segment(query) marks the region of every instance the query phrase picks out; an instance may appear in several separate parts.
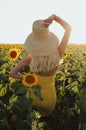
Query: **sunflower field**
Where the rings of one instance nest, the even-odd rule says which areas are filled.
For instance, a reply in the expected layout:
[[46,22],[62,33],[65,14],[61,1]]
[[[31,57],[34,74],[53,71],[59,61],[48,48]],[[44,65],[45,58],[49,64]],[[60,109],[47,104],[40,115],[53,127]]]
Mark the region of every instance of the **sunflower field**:
[[[38,81],[37,76],[30,72],[29,64],[21,70],[21,74],[25,75],[24,76],[23,80],[10,77],[9,74],[12,68],[16,66],[16,65],[26,54],[23,48],[23,44],[0,44],[0,130],[47,130],[46,126],[47,126],[46,122],[43,120],[41,120],[41,117],[37,110],[37,109],[32,108],[31,103],[34,101],[31,97],[31,91],[34,90],[35,95],[40,99],[38,100],[42,100],[41,94],[40,91],[40,86],[36,85]],[[51,124],[52,130],[86,130],[86,45],[84,44],[76,45],[78,44],[68,44],[66,51],[62,59],[62,61],[61,65],[60,65],[55,77],[55,86],[57,95],[57,99],[56,106],[53,112],[47,120],[48,123]],[[29,94],[29,98],[26,96],[27,90]]]

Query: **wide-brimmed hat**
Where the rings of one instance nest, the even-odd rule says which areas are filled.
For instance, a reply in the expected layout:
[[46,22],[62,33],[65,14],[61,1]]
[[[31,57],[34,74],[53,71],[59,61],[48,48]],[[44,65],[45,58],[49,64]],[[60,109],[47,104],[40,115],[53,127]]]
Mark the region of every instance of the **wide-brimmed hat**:
[[58,47],[59,41],[56,35],[53,33],[49,31],[49,28],[44,26],[44,21],[42,20],[36,20],[33,24],[32,28],[32,32],[26,39],[24,45],[24,49],[25,49],[27,53],[29,53],[34,56],[47,56],[54,53],[55,52],[56,52]]

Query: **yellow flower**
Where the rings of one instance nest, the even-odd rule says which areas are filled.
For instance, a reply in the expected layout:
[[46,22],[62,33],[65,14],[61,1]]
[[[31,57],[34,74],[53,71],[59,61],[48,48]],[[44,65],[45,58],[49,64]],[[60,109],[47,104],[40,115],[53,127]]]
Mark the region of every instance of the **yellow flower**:
[[13,61],[15,61],[18,57],[19,53],[18,49],[12,49],[10,50],[9,50],[8,54],[8,58]]
[[65,52],[64,55],[65,56],[68,54]]
[[69,49],[72,50],[72,48]]
[[1,45],[0,50],[3,50],[5,48],[2,46]]
[[41,116],[37,111],[35,114],[36,119],[39,119]]
[[72,57],[73,55],[73,53],[69,53],[69,56]]
[[26,87],[30,87],[34,86],[38,84],[38,78],[36,74],[27,73],[27,74],[23,76],[23,83]]

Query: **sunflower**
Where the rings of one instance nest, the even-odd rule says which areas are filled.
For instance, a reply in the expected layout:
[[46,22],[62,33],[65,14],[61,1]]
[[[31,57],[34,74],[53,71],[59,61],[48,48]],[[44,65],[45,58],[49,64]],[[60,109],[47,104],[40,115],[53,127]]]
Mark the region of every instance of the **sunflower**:
[[2,46],[0,46],[0,50],[4,50],[4,47]]
[[13,61],[15,61],[18,57],[19,53],[18,49],[12,49],[10,50],[9,50],[8,54],[8,58]]
[[31,87],[37,85],[38,83],[38,78],[36,74],[28,73],[27,74],[23,76],[23,80],[22,80],[24,85],[27,87]]
[[72,57],[73,55],[73,53],[69,53],[69,56]]

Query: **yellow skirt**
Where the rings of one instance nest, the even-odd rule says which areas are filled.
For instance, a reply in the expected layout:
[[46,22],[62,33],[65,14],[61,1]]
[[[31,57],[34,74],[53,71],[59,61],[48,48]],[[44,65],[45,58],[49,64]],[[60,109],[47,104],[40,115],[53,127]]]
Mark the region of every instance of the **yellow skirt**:
[[[47,116],[51,114],[51,113],[54,109],[56,102],[56,97],[55,82],[54,75],[52,76],[39,76],[38,74],[39,84],[41,87],[40,89],[41,93],[41,97],[43,98],[42,102],[32,91],[31,96],[33,99],[32,106],[33,106],[38,109],[40,114],[42,115],[40,116]],[[27,91],[27,95],[28,97],[28,93]]]

